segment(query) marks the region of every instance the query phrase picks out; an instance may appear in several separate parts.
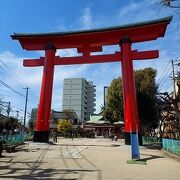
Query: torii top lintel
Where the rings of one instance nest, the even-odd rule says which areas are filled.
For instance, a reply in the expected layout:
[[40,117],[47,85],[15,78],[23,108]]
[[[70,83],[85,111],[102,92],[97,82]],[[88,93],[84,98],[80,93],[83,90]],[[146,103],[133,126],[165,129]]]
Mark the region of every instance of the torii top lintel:
[[19,40],[23,48],[27,50],[44,50],[47,43],[51,43],[56,49],[73,48],[77,48],[78,52],[82,52],[85,47],[91,52],[101,51],[103,45],[113,45],[118,44],[123,36],[128,36],[132,43],[147,41],[154,40],[159,37],[163,37],[167,26],[170,22],[173,16],[169,16],[164,18],[151,21],[147,21],[139,23],[117,26],[106,28],[87,30],[67,32],[45,33],[23,34],[25,33],[14,33],[14,35],[11,35],[12,39]]

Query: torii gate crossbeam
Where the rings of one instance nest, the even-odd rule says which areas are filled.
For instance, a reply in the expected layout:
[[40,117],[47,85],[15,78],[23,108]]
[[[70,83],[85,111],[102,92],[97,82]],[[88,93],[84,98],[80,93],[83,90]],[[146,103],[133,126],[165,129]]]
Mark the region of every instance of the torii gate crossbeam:
[[[133,70],[133,60],[153,59],[159,56],[158,50],[144,51],[139,52],[136,50],[132,50],[131,45],[134,43],[155,40],[160,37],[164,36],[167,26],[173,17],[168,17],[160,19],[133,24],[130,24],[122,26],[118,26],[107,28],[96,29],[80,31],[51,33],[31,34],[16,33],[10,37],[13,39],[19,40],[23,48],[27,50],[45,50],[45,57],[41,57],[38,59],[25,59],[23,65],[27,67],[44,66],[42,81],[40,98],[39,102],[38,113],[34,135],[34,141],[39,142],[48,142],[49,127],[51,104],[53,82],[54,68],[55,65],[63,65],[82,64],[97,63],[114,62],[118,61],[121,62],[122,71],[123,87],[124,110],[125,128],[125,144],[132,144],[132,158],[139,158],[138,147],[139,149],[138,137],[140,134],[140,128],[137,105],[135,84]],[[77,48],[78,53],[82,53],[82,56],[72,57],[60,57],[55,55],[57,49],[63,49],[65,48]],[[113,54],[95,55],[91,55],[91,52],[101,52],[104,45],[120,45],[120,51]]]

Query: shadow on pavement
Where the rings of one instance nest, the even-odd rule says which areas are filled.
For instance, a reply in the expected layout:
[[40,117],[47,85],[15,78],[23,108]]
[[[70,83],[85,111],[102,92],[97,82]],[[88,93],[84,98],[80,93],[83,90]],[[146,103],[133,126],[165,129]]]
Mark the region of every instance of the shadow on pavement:
[[[50,146],[54,144],[49,144],[49,146],[43,149],[39,148],[35,148],[38,152],[38,150],[42,150],[42,151],[38,156],[36,160],[28,161],[24,160],[13,160],[13,157],[8,156],[0,158],[0,179],[51,179],[56,178],[54,179],[67,180],[74,180],[78,179],[85,180],[85,176],[89,174],[91,177],[91,173],[95,173],[97,178],[97,180],[101,180],[101,170],[100,170],[86,157],[81,154],[82,155],[85,162],[83,164],[81,160],[78,160],[72,157],[71,160],[72,161],[76,164],[76,168],[73,168],[69,166],[69,160],[68,160],[62,156],[63,163],[65,166],[65,168],[57,169],[52,168],[48,168],[43,165],[47,164],[47,163],[44,158],[47,152],[47,151],[51,150]],[[107,146],[108,145],[88,145],[84,144],[84,145],[80,144],[82,145],[57,144],[60,148],[61,149],[64,145],[65,147],[66,152],[68,152],[71,156],[72,154],[68,148],[72,147],[76,149],[77,146],[93,146],[112,147],[111,145]],[[21,149],[20,151],[28,152],[34,150],[32,149],[28,150],[24,149],[25,150]],[[60,155],[64,155],[63,154],[60,149]],[[87,166],[91,165],[92,166],[85,168],[86,164]]]
[[[71,153],[69,147],[73,147],[72,146],[64,145],[66,146],[60,146],[60,153],[63,161],[63,165],[64,164],[66,169],[63,170],[68,170],[68,171],[70,170],[76,172],[79,177],[76,179],[80,179],[80,180],[84,179],[84,175],[87,175],[84,173],[97,173],[97,180],[101,180],[101,170],[100,170],[90,161],[83,155],[79,152],[76,145],[73,146],[74,150],[78,152],[78,153],[84,158],[82,159],[86,161],[82,164],[82,161],[77,159],[73,157],[72,152]],[[70,157],[71,155],[71,161],[73,161],[79,169],[71,169],[68,165],[67,159],[65,158],[64,158],[62,150],[63,147],[66,149],[66,153],[67,151]],[[63,173],[65,174],[62,174],[62,175],[60,179],[68,179],[64,177],[68,174]],[[87,165],[90,164],[92,168],[90,170],[89,168],[85,168],[83,167]],[[94,178],[94,175],[93,176]]]
[[122,146],[120,144],[116,144],[106,145],[102,145],[94,144],[90,145],[86,144],[55,144],[58,146],[76,146],[74,147],[78,146],[82,146],[83,148],[83,146],[92,147],[117,147]]
[[[66,180],[65,179],[71,180],[80,179],[77,176],[79,172],[93,172],[98,170],[84,169],[48,169],[36,168],[36,170],[31,174],[27,173],[26,175],[16,175],[14,174],[18,174],[22,171],[27,171],[28,173],[29,169],[27,168],[11,168],[11,170],[6,173],[2,173],[0,172],[1,179],[6,179],[10,178],[15,179],[39,179],[41,176],[44,179],[50,179],[56,177],[58,177],[54,179]],[[65,175],[65,176],[61,178],[60,175]],[[70,176],[71,177],[66,177],[66,176]],[[6,168],[8,168],[7,166]]]
[[154,143],[152,144],[145,144],[144,146],[148,148],[148,149],[152,149],[161,150],[162,148],[162,143]]
[[155,159],[164,158],[164,157],[150,154],[139,154],[145,156],[150,156],[146,158],[142,158],[140,159],[146,161]]

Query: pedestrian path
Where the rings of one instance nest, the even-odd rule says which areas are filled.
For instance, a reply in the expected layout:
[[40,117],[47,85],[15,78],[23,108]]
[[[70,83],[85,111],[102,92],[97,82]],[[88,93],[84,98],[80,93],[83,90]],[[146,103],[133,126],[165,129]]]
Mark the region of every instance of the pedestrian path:
[[131,147],[124,145],[123,140],[116,141],[112,141],[109,139],[98,138],[100,139],[75,138],[74,140],[70,139],[59,138],[57,144],[35,143],[31,142],[14,153],[9,153],[3,152],[4,158],[0,158],[0,179],[59,179],[63,180],[67,179],[72,180],[78,179],[79,180],[141,180],[179,180],[180,174],[180,162],[165,155],[162,151],[154,149],[149,149],[145,147],[140,147],[141,158],[147,160],[147,165],[131,165],[127,164],[127,160],[129,160],[131,155]]
[[[96,143],[99,139],[89,139],[89,141],[88,141],[84,139],[78,139],[77,141],[77,138],[74,142],[74,140],[72,141],[70,140],[67,145],[67,143],[68,140],[65,141],[66,143],[64,146],[63,144],[64,140],[61,142],[57,144],[62,146],[61,147],[61,148],[66,150],[62,150],[63,152],[61,156],[64,158],[83,158],[80,152],[88,148],[88,146],[90,146]],[[81,145],[82,143],[82,147]]]

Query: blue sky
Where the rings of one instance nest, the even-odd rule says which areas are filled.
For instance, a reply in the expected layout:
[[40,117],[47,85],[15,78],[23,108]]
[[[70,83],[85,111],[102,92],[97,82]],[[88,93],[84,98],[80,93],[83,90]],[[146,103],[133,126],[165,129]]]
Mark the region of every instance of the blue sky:
[[[10,37],[14,32],[22,33],[68,31],[104,27],[138,22],[160,18],[174,14],[173,20],[168,27],[164,38],[161,38],[156,41],[134,44],[132,49],[147,50],[160,49],[160,58],[153,60],[134,62],[134,68],[139,69],[147,67],[152,67],[157,69],[157,81],[161,91],[171,91],[173,87],[169,76],[171,71],[169,61],[173,58],[179,57],[180,45],[180,15],[174,12],[170,9],[154,5],[158,0],[151,1],[147,0],[90,0],[33,0],[29,1],[19,0],[0,0],[0,58],[6,65],[6,66],[0,62],[0,80],[4,82],[20,93],[25,94],[23,87],[30,87],[28,107],[28,113],[32,108],[37,106],[38,102],[39,94],[41,83],[42,67],[30,68],[22,67],[23,58],[37,58],[45,53],[43,52],[24,51],[17,41],[13,41]],[[103,87],[110,85],[112,79],[121,75],[121,68],[120,63],[104,63],[106,64],[63,66],[59,66],[55,68],[54,86],[53,91],[52,108],[56,110],[61,110],[62,102],[62,87],[64,78],[81,77],[93,81],[96,86],[96,96],[97,112],[99,112],[101,103],[103,105]],[[23,116],[25,98],[17,94],[0,84],[0,96],[3,97],[3,101],[11,102],[13,111],[20,110],[21,116]],[[62,56],[72,56],[76,54],[76,50],[72,49],[61,50],[56,53]],[[114,50],[119,50],[117,46],[113,47],[103,47],[104,52],[114,52]],[[11,73],[7,73],[10,69]]]

